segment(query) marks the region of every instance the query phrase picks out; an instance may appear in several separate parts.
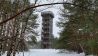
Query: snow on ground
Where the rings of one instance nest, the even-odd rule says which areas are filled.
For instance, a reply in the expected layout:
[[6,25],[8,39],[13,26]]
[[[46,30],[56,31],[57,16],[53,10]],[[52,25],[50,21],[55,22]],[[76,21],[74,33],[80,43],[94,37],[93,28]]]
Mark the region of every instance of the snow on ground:
[[[85,56],[83,53],[78,54],[76,53],[59,53],[59,50],[51,49],[30,49],[30,51],[26,52],[24,52],[24,55],[23,54],[23,52],[21,52],[18,54],[15,55],[17,56]],[[7,55],[2,55],[5,56]]]

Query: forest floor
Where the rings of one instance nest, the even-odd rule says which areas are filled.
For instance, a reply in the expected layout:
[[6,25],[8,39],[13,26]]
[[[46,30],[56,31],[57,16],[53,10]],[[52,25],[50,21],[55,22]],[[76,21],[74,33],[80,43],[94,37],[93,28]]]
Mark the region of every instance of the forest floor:
[[[69,52],[67,51],[64,53],[59,52],[59,50],[51,49],[30,49],[30,51],[26,52],[21,52],[16,54],[16,56],[85,56],[84,53],[76,54],[78,53],[73,52]],[[2,55],[5,56],[7,55]]]

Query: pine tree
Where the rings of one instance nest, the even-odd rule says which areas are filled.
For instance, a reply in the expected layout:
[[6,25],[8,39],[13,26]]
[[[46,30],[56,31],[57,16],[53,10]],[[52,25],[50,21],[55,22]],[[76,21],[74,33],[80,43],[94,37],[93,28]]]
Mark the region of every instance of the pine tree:
[[[94,55],[98,54],[98,50],[97,52],[98,47],[96,46],[98,46],[97,41],[98,41],[97,37],[98,39],[97,35],[98,37],[97,33],[98,29],[97,24],[98,24],[97,19],[97,7],[98,7],[97,3],[98,5],[97,1],[93,0],[95,1],[89,0],[73,0],[69,2],[75,4],[75,5],[68,5],[70,4],[64,5],[64,9],[65,8],[63,12],[64,12],[63,17],[64,17],[63,21],[61,21],[59,25],[60,25],[64,28],[63,29],[60,34],[60,37],[58,41],[59,45],[59,47],[62,47],[69,50],[73,50],[79,52],[85,52],[87,54],[94,54]],[[65,21],[67,17],[68,21],[67,22]],[[76,4],[78,6],[75,6]]]

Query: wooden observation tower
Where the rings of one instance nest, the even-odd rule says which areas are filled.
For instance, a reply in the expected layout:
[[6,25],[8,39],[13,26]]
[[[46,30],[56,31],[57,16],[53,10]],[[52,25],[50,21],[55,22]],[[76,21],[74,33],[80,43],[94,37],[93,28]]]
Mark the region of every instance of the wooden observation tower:
[[42,19],[42,27],[41,38],[41,42],[42,48],[46,49],[51,48],[51,41],[53,36],[52,31],[53,33],[53,22],[54,14],[50,11],[46,11],[41,13]]

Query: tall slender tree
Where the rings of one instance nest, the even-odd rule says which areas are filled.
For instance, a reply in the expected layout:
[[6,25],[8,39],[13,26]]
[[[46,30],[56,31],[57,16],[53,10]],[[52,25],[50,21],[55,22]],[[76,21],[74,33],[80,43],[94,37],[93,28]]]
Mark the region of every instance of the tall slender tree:
[[[7,51],[7,56],[11,56],[12,53],[13,55],[14,56],[15,56],[15,53],[21,51],[28,50],[28,49],[26,41],[26,37],[25,33],[29,31],[28,30],[32,32],[32,35],[36,33],[35,32],[33,29],[35,29],[36,25],[36,15],[33,14],[34,9],[32,9],[20,15],[14,19],[9,21],[6,23],[2,25],[0,25],[0,52],[3,53],[6,51]],[[21,11],[30,6],[30,4],[29,0],[12,0],[14,1],[10,0],[0,0],[0,7],[1,5],[0,10],[0,22],[5,20],[13,16],[19,12],[20,11]],[[29,21],[31,22],[33,23],[29,23]],[[29,29],[30,28],[32,29]]]

